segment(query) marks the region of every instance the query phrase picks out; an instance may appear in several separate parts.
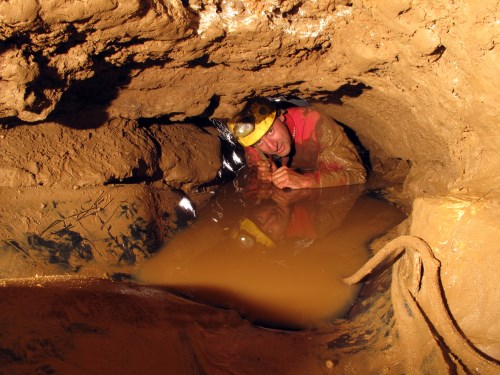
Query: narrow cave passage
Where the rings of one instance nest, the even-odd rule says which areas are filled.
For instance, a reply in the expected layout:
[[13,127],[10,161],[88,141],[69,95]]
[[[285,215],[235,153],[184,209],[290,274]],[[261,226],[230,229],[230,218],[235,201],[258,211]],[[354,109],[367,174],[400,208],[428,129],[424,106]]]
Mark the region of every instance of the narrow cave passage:
[[[0,373],[56,373],[295,374],[410,373],[495,374],[499,372],[500,342],[498,271],[500,232],[498,104],[498,1],[390,0],[384,2],[275,0],[91,1],[14,0],[0,3],[0,194],[0,294],[4,307],[1,311]],[[241,148],[220,134],[213,120],[231,119],[254,97],[301,97],[342,126],[355,143],[370,176],[360,195],[322,188],[284,208],[267,195],[242,206],[251,177],[242,167]],[[265,247],[277,232],[254,231],[257,222],[287,217],[286,234],[290,236],[292,222],[300,222],[302,229],[323,229],[329,233],[316,238],[284,236],[289,258]],[[314,317],[304,318],[300,305],[283,312],[284,299],[298,292]],[[248,248],[227,249],[232,241],[250,243],[258,237],[266,249],[251,253]],[[301,220],[309,211],[318,214],[322,224],[307,226]],[[333,244],[349,249],[355,256],[327,253]],[[221,228],[213,223],[223,223],[221,205],[230,218]],[[334,216],[345,220],[329,227]],[[310,300],[326,302],[316,307]],[[160,273],[144,273],[159,267]],[[364,264],[360,271],[341,281]]]
[[[4,189],[8,204],[2,210],[10,220],[2,225],[9,237],[2,244],[3,297],[13,305],[3,317],[13,324],[7,335],[17,335],[34,324],[31,313],[20,309],[40,287],[44,290],[35,309],[49,324],[43,327],[36,324],[29,336],[34,341],[50,327],[58,336],[77,344],[65,363],[75,363],[92,371],[109,371],[109,364],[91,363],[86,359],[103,351],[115,359],[111,366],[125,360],[135,372],[144,360],[139,349],[125,338],[132,334],[147,343],[153,359],[152,371],[156,371],[168,361],[170,368],[180,373],[196,373],[193,367],[217,372],[216,368],[250,368],[252,372],[260,371],[261,365],[251,364],[240,343],[243,337],[253,346],[252,353],[268,364],[281,355],[280,369],[301,366],[313,372],[360,363],[375,355],[380,359],[375,366],[398,365],[397,357],[416,341],[424,339],[427,331],[416,306],[400,307],[408,297],[394,289],[394,282],[406,282],[406,276],[420,257],[409,252],[391,259],[362,285],[348,286],[341,280],[355,271],[399,235],[408,233],[408,224],[402,211],[382,197],[398,197],[390,189],[401,189],[401,184],[383,185],[372,170],[368,185],[347,187],[285,191],[277,198],[252,188],[250,171],[234,163],[236,172],[230,174],[222,161],[242,152],[234,143],[222,141],[220,133],[205,119],[186,123],[141,123],[132,129],[143,131],[143,143],[162,167],[134,169],[130,176],[95,187],[86,186]],[[477,363],[488,371],[495,368],[495,361],[482,354],[455,348],[468,361],[466,366]],[[260,221],[274,220],[274,227],[290,236],[277,241],[274,233],[248,229]],[[26,365],[21,354],[7,345],[7,369]],[[295,238],[291,229],[295,220],[299,220],[300,228],[325,231],[312,239],[309,232]],[[88,129],[81,143],[96,141],[100,129]],[[199,156],[207,142],[212,142],[214,156]],[[234,246],[234,240],[246,243],[252,240],[261,239],[257,247]],[[210,167],[212,171],[202,184],[191,183]],[[279,348],[271,352],[261,340],[279,342]],[[237,362],[230,363],[223,357],[232,352],[240,353]],[[407,264],[390,275],[391,265],[395,260]],[[43,358],[51,368],[59,368],[50,354]],[[111,348],[119,342],[127,342],[122,354]],[[304,221],[304,214],[321,220],[312,224]],[[446,327],[448,315],[436,315],[445,321],[435,329]],[[119,319],[109,298],[121,307]],[[268,249],[265,239],[282,244]],[[224,344],[213,339],[226,331]],[[136,329],[130,325],[130,316],[140,324]],[[275,204],[285,198],[291,200],[289,205]],[[476,219],[468,213],[464,216],[474,225]],[[426,278],[420,296],[426,296]],[[245,187],[250,187],[251,196],[245,196]],[[83,314],[91,304],[96,309]],[[62,351],[62,343],[51,341]],[[432,366],[443,366],[440,358]],[[226,323],[229,319],[232,326],[228,333]],[[197,359],[206,350],[209,356]],[[210,160],[220,160],[214,168]],[[451,210],[464,208],[457,203]],[[365,195],[366,189],[378,195]],[[151,315],[161,317],[153,323]],[[412,329],[403,330],[401,322]],[[20,126],[3,131],[24,129]],[[58,313],[52,317],[54,305]]]

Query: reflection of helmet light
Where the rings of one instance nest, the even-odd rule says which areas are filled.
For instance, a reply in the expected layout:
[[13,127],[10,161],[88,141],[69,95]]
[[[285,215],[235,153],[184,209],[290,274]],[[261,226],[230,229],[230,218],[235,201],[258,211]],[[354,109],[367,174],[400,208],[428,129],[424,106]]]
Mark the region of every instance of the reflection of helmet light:
[[255,240],[250,236],[244,233],[239,233],[237,239],[241,246],[245,248],[250,248],[254,247],[255,243]]
[[254,222],[247,218],[245,218],[240,222],[240,233],[242,233],[241,231],[244,231],[253,237],[254,241],[255,241],[267,247],[274,247],[274,243],[271,238],[268,237],[265,233],[260,230]]
[[260,244],[270,248],[275,246],[274,241],[258,228],[256,224],[251,220],[247,218],[243,218],[239,223],[239,227],[231,232],[231,238],[237,240],[240,245],[244,248],[251,248],[258,244]]

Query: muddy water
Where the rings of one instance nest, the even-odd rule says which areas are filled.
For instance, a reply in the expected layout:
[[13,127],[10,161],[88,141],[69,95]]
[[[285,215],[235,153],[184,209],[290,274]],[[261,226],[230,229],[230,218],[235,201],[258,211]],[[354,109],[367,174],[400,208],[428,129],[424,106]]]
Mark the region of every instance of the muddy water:
[[139,282],[152,285],[161,285],[190,298],[218,306],[235,309],[251,321],[268,326],[293,329],[317,327],[342,316],[350,309],[359,291],[358,287],[348,287],[341,280],[356,270],[370,257],[369,243],[402,221],[405,215],[388,203],[364,194],[361,186],[289,191],[266,189],[234,189],[230,185],[218,195],[209,206],[200,211],[196,222],[179,234],[158,253],[148,260],[135,276]]

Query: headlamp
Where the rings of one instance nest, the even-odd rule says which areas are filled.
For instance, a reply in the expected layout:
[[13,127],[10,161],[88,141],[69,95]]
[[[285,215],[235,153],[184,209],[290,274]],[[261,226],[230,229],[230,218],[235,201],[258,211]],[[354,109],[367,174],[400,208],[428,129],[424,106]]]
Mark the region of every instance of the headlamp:
[[244,110],[243,113],[236,118],[228,121],[228,126],[233,135],[237,138],[238,142],[245,147],[251,146],[257,142],[265,135],[272,125],[277,115],[276,107],[270,102],[261,100],[252,103],[249,107]]
[[246,122],[239,122],[235,124],[234,129],[234,133],[237,138],[242,138],[247,136],[252,133],[255,129],[255,126],[253,122],[248,122],[244,121]]

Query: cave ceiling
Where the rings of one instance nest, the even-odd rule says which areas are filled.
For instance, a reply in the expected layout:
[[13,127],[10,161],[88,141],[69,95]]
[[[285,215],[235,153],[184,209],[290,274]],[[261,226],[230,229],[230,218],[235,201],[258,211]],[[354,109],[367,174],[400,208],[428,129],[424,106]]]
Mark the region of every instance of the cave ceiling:
[[367,147],[382,160],[404,160],[412,167],[405,182],[407,190],[415,195],[463,190],[488,191],[492,184],[499,185],[495,167],[498,163],[498,71],[497,46],[499,31],[498,2],[393,0],[384,2],[360,1],[258,1],[230,0],[226,1],[106,0],[76,1],[54,0],[14,0],[0,2],[0,93],[0,122],[5,123],[39,124],[48,121],[75,127],[75,111],[85,112],[92,108],[93,116],[85,116],[87,128],[96,128],[113,120],[161,119],[171,121],[183,121],[198,117],[228,118],[238,112],[245,100],[254,96],[283,96],[296,95],[316,104],[335,118],[353,128]]

